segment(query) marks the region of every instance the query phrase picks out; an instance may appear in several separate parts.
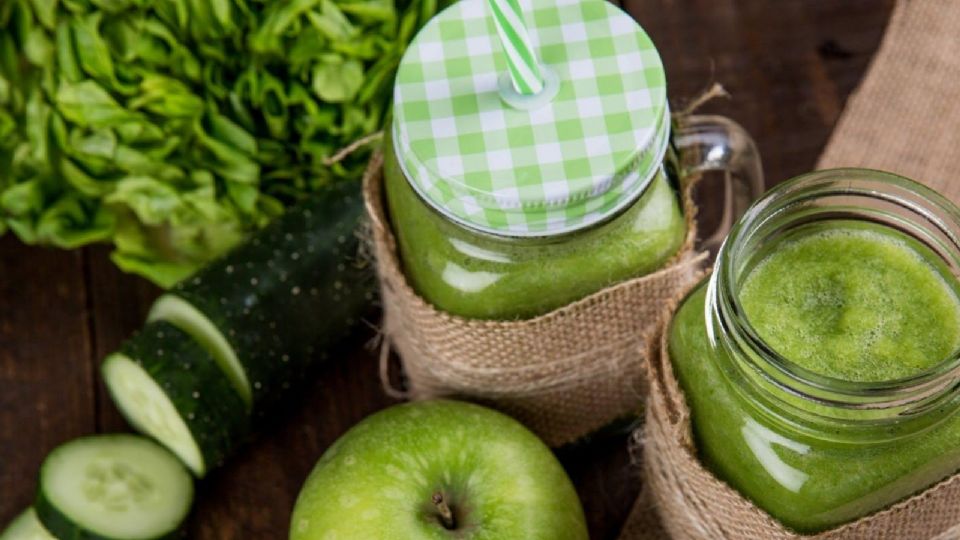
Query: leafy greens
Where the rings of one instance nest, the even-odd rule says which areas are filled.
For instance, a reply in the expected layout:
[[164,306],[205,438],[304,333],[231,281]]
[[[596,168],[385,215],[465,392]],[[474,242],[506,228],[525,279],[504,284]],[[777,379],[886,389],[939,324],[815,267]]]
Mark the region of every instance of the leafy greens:
[[351,142],[380,129],[388,108],[392,78],[407,42],[437,8],[437,0],[0,0],[0,235],[8,229],[25,242],[73,248],[95,242],[112,242],[114,262],[126,271],[139,273],[166,288],[233,246],[306,194],[331,181],[357,181],[369,152],[359,151],[332,165],[328,157]]

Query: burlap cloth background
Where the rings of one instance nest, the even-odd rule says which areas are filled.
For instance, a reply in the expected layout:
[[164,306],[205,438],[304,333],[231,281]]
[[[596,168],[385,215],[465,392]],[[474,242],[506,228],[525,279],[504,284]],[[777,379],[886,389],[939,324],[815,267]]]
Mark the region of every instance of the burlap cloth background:
[[[953,0],[901,0],[897,5],[879,51],[863,83],[850,100],[819,163],[819,168],[857,166],[888,170],[928,184],[960,203],[960,2]],[[643,450],[645,486],[622,533],[622,540],[672,537],[676,539],[928,539],[943,540],[960,538],[960,473],[885,510],[813,537],[793,534],[703,468],[696,459],[688,411],[661,341],[654,340],[650,358],[650,388],[645,429],[637,437],[637,446]]]
[[408,384],[405,398],[464,397],[493,406],[519,419],[553,447],[572,442],[624,416],[638,414],[646,392],[645,366],[641,352],[655,331],[665,303],[696,280],[707,254],[694,253],[695,209],[689,196],[694,180],[687,180],[684,192],[685,214],[688,220],[688,234],[680,253],[664,269],[649,275],[612,286],[579,301],[533,319],[517,321],[468,320],[439,311],[416,294],[402,274],[396,243],[386,218],[382,194],[382,156],[378,153],[372,160],[364,180],[364,195],[372,225],[373,247],[377,261],[384,315],[381,378],[390,381],[386,369],[390,348],[398,352]]

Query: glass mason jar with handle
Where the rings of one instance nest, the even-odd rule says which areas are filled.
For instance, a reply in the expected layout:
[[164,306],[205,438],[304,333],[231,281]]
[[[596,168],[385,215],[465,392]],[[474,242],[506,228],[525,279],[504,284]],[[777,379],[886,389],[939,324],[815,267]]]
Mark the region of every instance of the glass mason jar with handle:
[[685,241],[687,226],[679,191],[687,175],[710,170],[724,171],[727,184],[726,223],[763,189],[760,162],[753,142],[738,125],[721,117],[689,116],[673,124],[668,106],[664,70],[655,46],[631,17],[605,0],[522,3],[524,17],[544,74],[543,91],[535,96],[518,96],[507,74],[508,64],[486,1],[463,0],[439,14],[420,32],[403,57],[396,80],[394,114],[385,145],[384,179],[390,216],[406,276],[415,290],[439,310],[469,318],[505,320],[532,317],[573,302],[614,283],[654,272],[675,258]]
[[960,280],[960,210],[935,192],[901,177],[870,170],[840,169],[813,173],[779,186],[760,199],[734,227],[719,253],[713,275],[684,300],[669,327],[668,346],[674,370],[689,407],[699,459],[719,477],[790,528],[803,533],[816,532],[870,514],[926,488],[960,470]]

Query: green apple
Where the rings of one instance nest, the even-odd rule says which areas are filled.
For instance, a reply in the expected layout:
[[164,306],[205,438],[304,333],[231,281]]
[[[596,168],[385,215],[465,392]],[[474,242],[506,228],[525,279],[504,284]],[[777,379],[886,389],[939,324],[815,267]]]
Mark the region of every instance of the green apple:
[[440,400],[397,405],[368,417],[346,433],[325,452],[306,481],[292,515],[290,540],[586,540],[588,536],[583,511],[572,483],[549,448],[521,424],[507,416],[481,406],[460,402]]

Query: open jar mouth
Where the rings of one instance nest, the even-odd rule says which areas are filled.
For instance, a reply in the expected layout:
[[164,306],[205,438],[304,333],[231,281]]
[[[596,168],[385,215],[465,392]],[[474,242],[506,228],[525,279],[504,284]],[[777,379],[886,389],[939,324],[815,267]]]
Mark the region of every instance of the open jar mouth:
[[960,347],[934,365],[912,376],[884,381],[852,381],[811,371],[780,354],[761,337],[751,323],[739,298],[740,286],[766,248],[796,228],[818,222],[842,220],[867,222],[893,228],[923,244],[941,259],[953,277],[960,277],[960,209],[939,194],[913,181],[888,173],[864,169],[835,169],[806,174],[774,188],[752,206],[731,231],[720,250],[707,293],[706,322],[711,344],[724,349],[730,361],[725,363],[723,371],[748,401],[757,405],[762,412],[803,432],[839,441],[895,438],[936,424],[960,405]]

